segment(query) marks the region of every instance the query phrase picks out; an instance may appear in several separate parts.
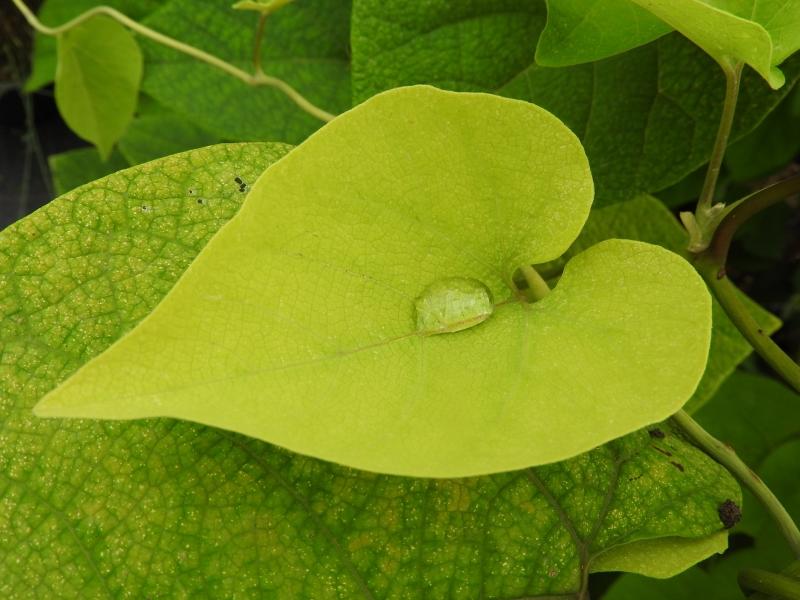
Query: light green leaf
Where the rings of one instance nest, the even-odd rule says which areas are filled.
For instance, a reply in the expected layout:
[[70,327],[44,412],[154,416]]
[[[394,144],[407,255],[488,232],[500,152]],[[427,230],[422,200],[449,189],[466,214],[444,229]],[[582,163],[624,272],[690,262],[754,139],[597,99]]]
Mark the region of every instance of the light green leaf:
[[[105,5],[119,10],[134,20],[141,20],[150,12],[162,4],[162,0],[45,0],[37,12],[38,18],[46,25],[54,27],[62,25],[86,11],[96,6]],[[57,57],[56,40],[51,36],[36,33],[34,39],[34,49],[31,61],[31,73],[25,83],[25,91],[32,92],[52,82],[55,77]]]
[[[293,143],[301,141],[320,126],[322,122],[299,109],[283,92],[268,86],[250,86],[213,67],[153,42],[142,41],[147,63],[143,85],[144,91],[158,101],[221,139],[242,141],[277,140]],[[305,0],[285,6],[266,21],[262,51],[262,67],[267,74],[284,80],[317,106],[335,114],[350,107],[349,40],[350,0]],[[145,24],[172,37],[207,51],[248,71],[253,69],[253,49],[256,20],[252,14],[231,10],[227,2],[196,2],[192,0],[172,0],[146,19]]]
[[[257,437],[306,454],[373,471],[416,476],[463,476],[508,470],[570,457],[672,414],[690,398],[704,369],[710,334],[711,302],[704,285],[688,262],[662,248],[637,242],[609,240],[572,259],[554,292],[535,305],[523,303],[509,282],[518,265],[555,258],[566,250],[584,224],[593,191],[585,156],[576,138],[554,116],[531,104],[483,94],[458,94],[421,86],[388,91],[339,117],[264,174],[237,219],[215,238],[157,310],[137,329],[47,397],[36,407],[39,415],[125,419],[167,415],[210,424]],[[496,304],[492,317],[462,332],[431,336],[416,330],[414,300],[433,283],[453,277],[477,280],[488,287]]]
[[[716,134],[725,87],[723,75],[709,57],[681,35],[672,34],[644,47],[603,61],[566,68],[548,68],[533,64],[536,41],[545,21],[544,3],[521,0],[440,0],[410,4],[404,0],[355,0],[352,24],[354,100],[361,101],[376,93],[398,86],[425,83],[456,90],[490,92],[531,101],[555,114],[580,137],[589,158],[596,187],[596,206],[629,200],[643,192],[654,192],[676,183],[707,162]],[[757,125],[788,91],[773,92],[755,72],[745,73],[732,140],[737,139]],[[782,66],[790,82],[797,80],[800,56]]]
[[[641,196],[631,201],[592,210],[584,228],[574,243],[561,259],[540,267],[541,271],[551,277],[558,276],[568,260],[602,241],[615,238],[634,239],[662,246],[686,257],[686,232],[671,213],[655,197]],[[722,383],[746,357],[752,353],[752,348],[728,317],[716,300],[712,299],[713,328],[708,360],[704,374],[695,392],[685,408],[691,412],[697,410],[711,398]],[[770,334],[777,330],[782,323],[775,317],[743,294],[742,299],[763,331]]]
[[536,51],[537,64],[554,67],[566,66],[595,61],[615,55],[652,41],[672,30],[668,25],[630,0],[547,0],[547,23],[539,39]]
[[216,136],[201,129],[182,116],[153,102],[145,102],[145,107],[142,106],[119,142],[119,150],[131,165],[139,164],[172,154],[213,144],[220,141]]
[[582,592],[582,576],[597,554],[664,537],[704,538],[720,530],[716,507],[726,499],[741,500],[736,484],[724,469],[662,424],[667,437],[657,442],[641,431],[569,461],[535,469],[473,479],[438,481],[373,475],[286,453],[269,445],[220,430],[170,420],[118,423],[33,418],[29,410],[37,399],[132,328],[159,303],[213,233],[235,213],[244,197],[234,178],[252,181],[287,148],[264,144],[237,144],[201,149],[126,170],[63,196],[0,234],[0,505],[8,518],[0,518],[0,596],[45,598],[233,596],[326,598],[417,596],[422,589],[429,598],[513,597]]
[[60,113],[70,128],[80,136],[96,145],[101,157],[107,160],[113,146],[122,135],[133,117],[137,101],[142,70],[142,55],[134,38],[122,25],[106,17],[94,17],[80,25],[60,35],[58,39],[58,67],[56,73],[55,98]]
[[89,147],[72,150],[49,156],[48,161],[56,194],[61,195],[80,186],[127,167],[129,163],[117,151],[113,151],[107,162],[102,160],[96,148]]
[[728,532],[720,531],[705,537],[691,538],[668,537],[644,540],[617,547],[610,548],[593,559],[590,568],[591,572],[602,572],[619,571],[644,575],[651,578],[666,579],[685,571],[688,565],[697,563],[715,554],[722,554],[728,547]]
[[717,0],[713,2],[701,0],[631,0],[637,4],[647,9],[693,41],[725,68],[731,68],[735,63],[743,62],[751,66],[775,89],[782,87],[786,78],[777,66],[800,47],[800,4],[783,0]]

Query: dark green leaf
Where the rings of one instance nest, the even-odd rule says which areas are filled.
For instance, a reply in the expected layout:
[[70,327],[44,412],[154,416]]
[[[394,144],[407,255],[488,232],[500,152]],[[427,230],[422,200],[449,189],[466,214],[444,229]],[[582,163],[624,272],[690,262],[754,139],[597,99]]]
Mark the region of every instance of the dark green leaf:
[[139,164],[165,156],[192,149],[210,145],[219,142],[219,138],[201,129],[182,116],[149,100],[140,106],[137,114],[119,142],[119,150],[131,165]]
[[[300,109],[283,93],[271,87],[252,87],[211,66],[152,42],[143,42],[147,66],[142,88],[155,99],[221,139],[240,140],[276,140],[297,143],[323,124]],[[288,5],[270,17],[266,25],[262,55],[262,65],[266,73],[286,81],[317,106],[334,114],[350,107],[349,45],[349,0],[306,0]],[[253,70],[253,43],[257,17],[249,11],[235,11],[226,3],[198,3],[192,0],[172,0],[145,21],[148,26],[186,43],[196,46],[232,63],[249,72]]]
[[102,160],[96,148],[81,148],[49,156],[48,161],[53,180],[54,187],[57,195],[61,195],[80,186],[125,168],[130,165],[118,151],[113,151],[107,162]]
[[[569,68],[546,68],[534,64],[534,48],[545,19],[543,4],[526,0],[505,0],[499,3],[485,0],[438,0],[410,5],[402,0],[355,0],[353,12],[353,83],[356,102],[387,88],[418,83],[428,83],[451,89],[493,92],[531,101],[555,113],[580,137],[588,154],[596,186],[596,206],[630,199],[641,192],[655,192],[677,182],[707,161],[715,137],[724,91],[723,77],[713,60],[677,33],[613,58]],[[790,86],[773,93],[756,73],[748,73],[744,81],[734,139],[749,131],[779,102]],[[794,58],[782,66],[790,84],[797,78],[799,61]]]
[[[148,14],[162,4],[162,0],[45,0],[41,5],[37,15],[44,24],[50,26],[59,26],[67,22],[71,19],[96,6],[103,5],[118,9],[127,16],[135,20],[141,20]],[[34,42],[34,50],[31,62],[31,72],[25,84],[25,91],[32,92],[52,82],[55,78],[56,64],[56,40],[52,37],[37,33]]]

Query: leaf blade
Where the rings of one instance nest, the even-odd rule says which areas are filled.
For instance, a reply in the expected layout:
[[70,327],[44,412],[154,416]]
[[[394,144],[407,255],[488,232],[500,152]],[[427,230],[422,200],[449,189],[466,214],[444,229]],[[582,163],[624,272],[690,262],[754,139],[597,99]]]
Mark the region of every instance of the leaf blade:
[[134,38],[122,25],[107,17],[94,17],[58,36],[58,65],[56,71],[55,97],[59,111],[71,129],[80,136],[96,145],[102,158],[107,160],[113,146],[123,134],[133,117],[136,106],[143,65],[142,55]]

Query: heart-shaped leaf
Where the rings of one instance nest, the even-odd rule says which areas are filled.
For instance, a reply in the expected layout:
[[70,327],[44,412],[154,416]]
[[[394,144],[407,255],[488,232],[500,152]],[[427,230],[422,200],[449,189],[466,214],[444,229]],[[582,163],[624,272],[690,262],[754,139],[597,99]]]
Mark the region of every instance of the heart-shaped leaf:
[[103,160],[109,157],[112,147],[122,135],[133,117],[137,102],[143,66],[142,54],[133,36],[120,24],[107,17],[94,17],[58,36],[58,63],[55,82],[55,96],[59,111],[71,129],[80,136],[96,145]]
[[[565,459],[672,414],[692,395],[705,366],[710,334],[710,299],[702,282],[687,262],[662,248],[637,242],[609,240],[572,259],[554,292],[533,306],[523,301],[511,282],[516,267],[559,257],[577,236],[590,208],[592,188],[586,157],[576,137],[552,115],[532,104],[483,94],[459,94],[422,86],[388,91],[341,116],[264,173],[235,219],[210,243],[167,298],[141,326],[43,400],[36,409],[39,415],[108,418],[179,417],[238,431],[304,453],[368,470],[416,476],[462,476],[507,470]],[[445,322],[447,334],[416,329],[415,300],[435,282],[455,277],[482,282],[496,303],[491,317],[463,331]]]

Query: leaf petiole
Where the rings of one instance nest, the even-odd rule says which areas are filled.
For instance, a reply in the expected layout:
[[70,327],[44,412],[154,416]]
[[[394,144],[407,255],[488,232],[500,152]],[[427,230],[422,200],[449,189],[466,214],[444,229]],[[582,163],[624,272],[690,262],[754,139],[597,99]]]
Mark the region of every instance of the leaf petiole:
[[528,285],[528,293],[532,300],[535,301],[540,300],[549,294],[552,291],[547,283],[537,270],[530,265],[523,265],[520,269],[520,271]]

